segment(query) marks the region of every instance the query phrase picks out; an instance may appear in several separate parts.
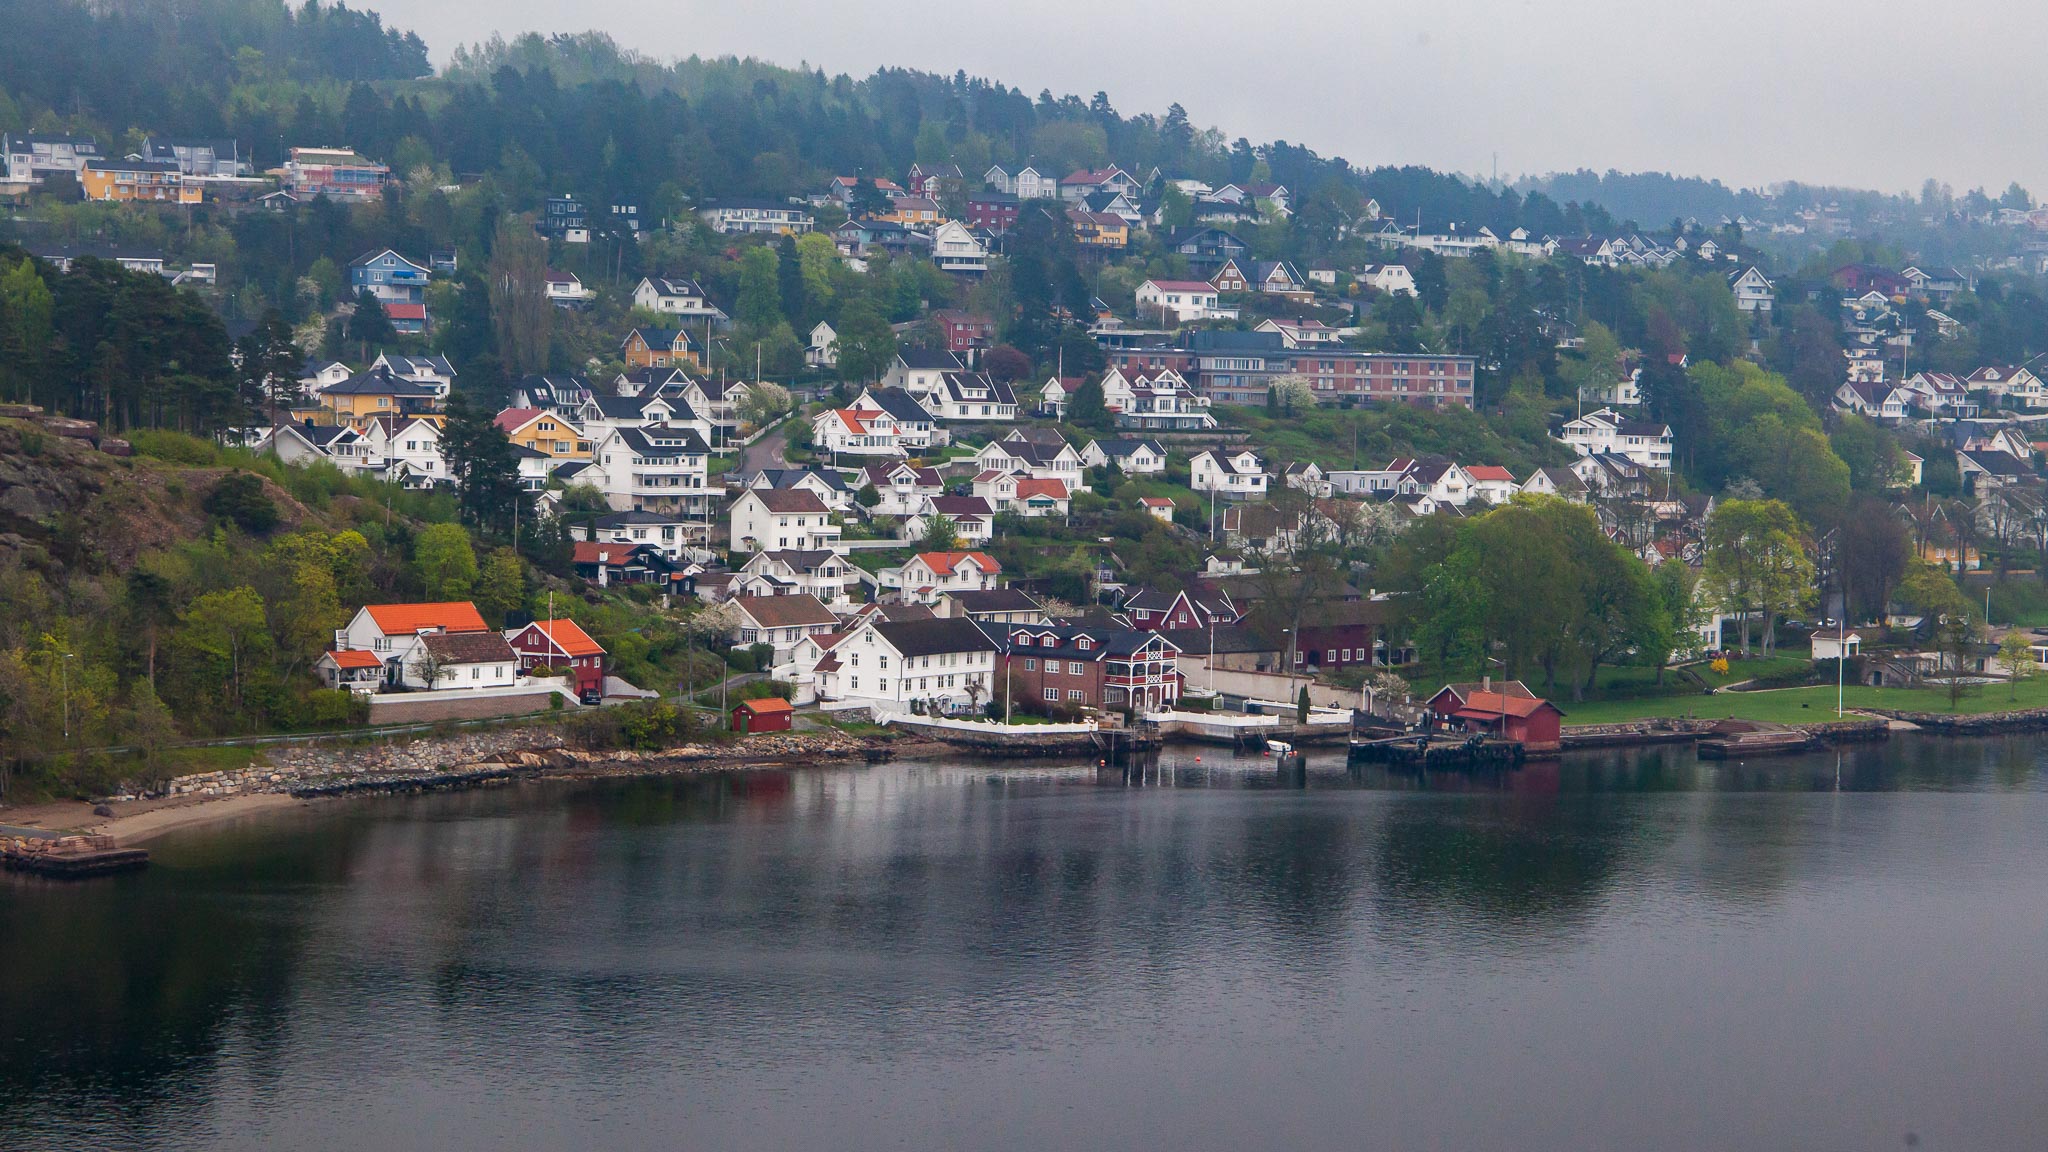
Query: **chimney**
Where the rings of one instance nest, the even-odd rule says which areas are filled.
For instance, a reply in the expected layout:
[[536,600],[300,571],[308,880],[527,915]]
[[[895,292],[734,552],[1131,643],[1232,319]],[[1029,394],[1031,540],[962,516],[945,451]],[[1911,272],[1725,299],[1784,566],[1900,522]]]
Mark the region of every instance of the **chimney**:
[[1490,673],[1483,674],[1482,681],[1482,691],[1491,692],[1491,682]]

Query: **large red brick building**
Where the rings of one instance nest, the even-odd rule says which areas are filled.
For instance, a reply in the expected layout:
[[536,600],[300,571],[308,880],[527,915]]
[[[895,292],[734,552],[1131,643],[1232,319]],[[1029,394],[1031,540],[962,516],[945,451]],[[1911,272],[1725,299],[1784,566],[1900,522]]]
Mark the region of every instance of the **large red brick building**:
[[1173,706],[1181,696],[1182,682],[1174,660],[1180,649],[1159,634],[1138,629],[1084,625],[1016,624],[1006,626],[999,694],[1006,683],[1014,700],[1050,708],[1054,705],[1122,712],[1127,706],[1148,712]]

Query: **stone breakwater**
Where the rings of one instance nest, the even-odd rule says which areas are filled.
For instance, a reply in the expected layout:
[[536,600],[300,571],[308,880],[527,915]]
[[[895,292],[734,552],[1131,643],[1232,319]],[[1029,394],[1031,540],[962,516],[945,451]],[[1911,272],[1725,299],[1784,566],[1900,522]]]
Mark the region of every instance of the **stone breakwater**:
[[[1678,718],[1651,718],[1638,721],[1612,724],[1565,726],[1562,731],[1562,745],[1566,750],[1689,742],[1712,733],[1727,721]],[[1887,739],[1890,725],[1886,719],[1857,718],[1852,720],[1824,721],[1785,726],[1806,733],[1822,744],[1831,744]],[[2044,712],[2043,724],[2048,726],[2048,712]]]
[[1909,723],[1925,731],[1948,735],[1965,735],[2048,730],[2048,708],[1966,714],[1937,713],[1870,708],[1864,711]]
[[[584,751],[565,748],[558,732],[530,729],[346,746],[301,746],[271,751],[266,765],[175,778],[149,796],[207,798],[273,793],[305,798],[360,793],[414,792],[489,785],[549,774],[678,772],[756,765],[887,759],[891,740],[832,733],[783,733],[760,735],[728,745],[690,745],[655,751]],[[108,798],[127,801],[144,794],[138,792]]]

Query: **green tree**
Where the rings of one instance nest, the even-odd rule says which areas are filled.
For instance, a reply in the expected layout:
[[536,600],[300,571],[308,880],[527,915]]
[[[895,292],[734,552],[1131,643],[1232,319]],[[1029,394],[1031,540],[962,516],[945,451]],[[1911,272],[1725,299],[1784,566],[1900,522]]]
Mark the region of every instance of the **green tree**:
[[450,476],[457,484],[457,503],[465,523],[505,536],[510,536],[513,521],[527,501],[519,482],[517,458],[504,431],[496,425],[488,408],[475,402],[466,389],[458,388],[451,394],[441,443]]
[[377,350],[395,343],[396,333],[381,302],[367,288],[359,291],[356,297],[354,310],[349,318],[346,329],[346,340],[354,348],[361,360],[369,361]]
[[0,262],[0,398],[22,402],[33,400],[36,382],[44,371],[53,332],[54,299],[31,258],[24,257],[12,267]]
[[208,514],[233,523],[249,534],[259,534],[267,532],[277,525],[279,514],[276,505],[266,490],[262,478],[252,473],[238,471],[227,474],[214,484],[202,504]]
[[1813,597],[1814,567],[1806,551],[1804,526],[1790,507],[1778,500],[1751,500],[1729,499],[1717,505],[1706,527],[1706,558],[1702,576],[1715,603],[1725,611],[1742,614],[1742,653],[1751,652],[1751,617],[1762,616],[1764,651],[1774,651],[1775,623],[1779,616],[1805,605]]
[[130,687],[128,709],[121,725],[127,740],[141,750],[144,765],[151,783],[161,779],[165,753],[179,740],[180,735],[173,713],[161,700],[148,680],[139,678]]
[[786,320],[781,310],[778,280],[778,256],[775,249],[767,246],[755,246],[747,249],[741,258],[740,285],[735,307],[735,320],[742,326],[758,330],[766,330]]
[[435,601],[461,601],[471,599],[476,587],[479,569],[469,535],[459,524],[433,524],[420,531],[414,542],[414,569],[423,587],[426,598]]
[[2029,678],[2037,667],[2027,633],[2017,628],[2008,631],[2001,641],[1997,653],[1997,662],[2006,670],[2009,684],[2009,700],[2018,700],[2017,688],[2021,680]]
[[508,216],[500,220],[492,247],[486,284],[496,346],[502,370],[512,378],[548,371],[556,307],[546,296],[547,242],[520,219]]
[[252,588],[245,586],[207,593],[195,599],[182,615],[178,638],[183,648],[205,666],[200,681],[216,676],[215,684],[225,682],[231,707],[238,711],[243,701],[246,678],[254,669],[256,660],[271,649],[272,639],[262,597]]
[[502,627],[508,613],[522,607],[526,602],[525,566],[517,551],[510,547],[500,547],[492,551],[486,559],[476,582],[476,602],[483,615],[496,626]]
[[956,522],[946,515],[935,513],[926,518],[919,546],[921,552],[948,552],[957,549],[960,544]]
[[1077,386],[1069,400],[1066,414],[1068,422],[1078,427],[1095,430],[1105,430],[1110,426],[1111,417],[1105,405],[1104,393],[1100,382],[1089,378]]
[[885,319],[866,301],[848,303],[837,326],[840,372],[849,381],[870,382],[880,377],[889,367],[897,353],[896,336]]

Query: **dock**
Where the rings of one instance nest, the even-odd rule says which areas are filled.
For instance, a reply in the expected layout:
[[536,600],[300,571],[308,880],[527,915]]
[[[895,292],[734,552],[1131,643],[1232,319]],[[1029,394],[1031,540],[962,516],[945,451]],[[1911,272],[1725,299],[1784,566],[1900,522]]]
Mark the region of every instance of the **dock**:
[[1518,767],[1526,758],[1527,752],[1522,742],[1481,736],[1431,733],[1354,740],[1349,747],[1352,760],[1385,764],[1396,769],[1435,771],[1507,769]]
[[57,878],[84,878],[140,869],[148,864],[149,854],[144,848],[120,848],[112,837],[101,835],[67,835],[44,838],[24,837],[0,841],[0,862],[6,869]]
[[1799,754],[1817,746],[1815,736],[1803,729],[1752,722],[1730,720],[1716,725],[1696,741],[1696,755],[1702,759],[1732,759]]

